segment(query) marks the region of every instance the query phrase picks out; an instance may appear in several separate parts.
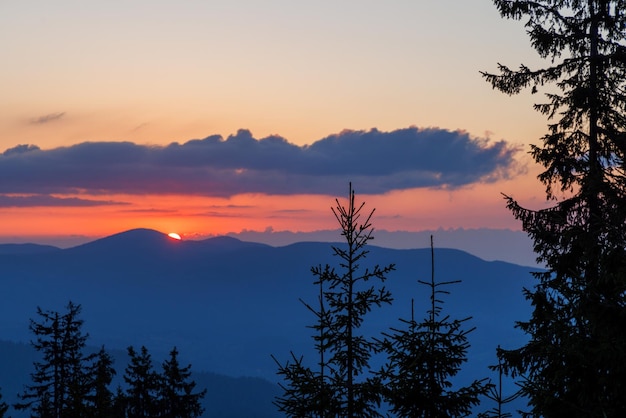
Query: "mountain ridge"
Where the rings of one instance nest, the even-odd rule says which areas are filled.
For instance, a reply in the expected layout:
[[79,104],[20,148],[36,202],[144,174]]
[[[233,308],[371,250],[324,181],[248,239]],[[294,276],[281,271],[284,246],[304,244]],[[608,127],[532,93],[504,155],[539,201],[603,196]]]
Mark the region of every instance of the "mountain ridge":
[[[373,244],[382,247],[396,249],[410,249],[421,247],[420,243],[428,243],[431,236],[435,236],[438,246],[448,248],[455,248],[468,252],[485,260],[501,260],[524,266],[538,266],[537,257],[533,250],[533,242],[527,234],[520,230],[484,228],[440,228],[436,229],[416,231],[376,229]],[[274,246],[285,246],[293,243],[310,241],[319,242],[340,242],[342,238],[339,229],[306,231],[277,231],[270,227],[262,231],[256,231],[244,229],[239,232],[227,232],[219,236],[233,237],[245,242],[249,242]],[[33,235],[29,237],[13,237],[0,235],[0,242],[7,243],[29,243],[46,244],[65,249],[70,248],[93,241],[102,237],[91,237],[79,235],[65,236],[55,236]],[[183,238],[184,242],[200,241],[217,235],[210,234],[206,236],[195,236],[190,239]]]
[[26,254],[43,253],[47,252],[60,251],[61,248],[49,245],[30,243],[8,243],[6,244],[0,244],[0,254],[15,255]]
[[[176,241],[155,230],[131,230],[80,246],[56,251],[16,255],[0,254],[3,269],[0,278],[0,327],[4,334],[1,338],[13,341],[29,341],[28,320],[34,317],[37,308],[62,311],[69,299],[82,305],[86,331],[91,335],[91,344],[116,349],[145,345],[156,356],[164,356],[174,345],[192,363],[194,370],[211,372],[233,377],[249,376],[277,382],[276,367],[270,355],[284,361],[293,352],[314,363],[315,355],[309,327],[315,318],[299,301],[315,302],[319,289],[313,285],[312,266],[323,265],[339,268],[331,247],[345,245],[340,243],[302,242],[279,247],[241,241],[231,237],[210,238],[202,241]],[[462,280],[461,284],[448,287],[450,294],[444,296],[444,312],[458,318],[473,316],[467,327],[477,326],[470,336],[470,360],[466,375],[489,376],[487,366],[496,362],[495,348],[516,346],[526,338],[513,329],[514,322],[528,317],[530,309],[522,294],[522,288],[532,286],[531,268],[500,261],[485,261],[462,250],[435,248],[435,274],[438,281]],[[430,248],[399,250],[369,245],[367,257],[361,261],[362,267],[394,263],[396,267],[385,284],[395,297],[394,304],[368,314],[362,332],[375,335],[399,324],[398,319],[409,317],[413,298],[418,319],[425,314],[429,301],[427,292],[416,281],[431,279]]]

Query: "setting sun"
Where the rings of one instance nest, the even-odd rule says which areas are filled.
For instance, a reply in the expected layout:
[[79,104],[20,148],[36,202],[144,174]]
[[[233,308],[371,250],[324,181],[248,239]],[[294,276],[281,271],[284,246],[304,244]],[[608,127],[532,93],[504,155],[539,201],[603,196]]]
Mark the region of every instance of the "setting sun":
[[181,240],[181,236],[178,234],[173,232],[168,234],[169,237],[177,240]]

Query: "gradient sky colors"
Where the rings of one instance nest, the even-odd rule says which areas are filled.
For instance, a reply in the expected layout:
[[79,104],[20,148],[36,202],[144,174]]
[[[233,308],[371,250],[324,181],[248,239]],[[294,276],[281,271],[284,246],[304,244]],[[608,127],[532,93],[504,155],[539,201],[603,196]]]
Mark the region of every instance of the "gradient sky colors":
[[545,132],[546,121],[531,108],[541,95],[506,97],[483,82],[479,70],[494,71],[498,62],[512,66],[540,63],[527,41],[522,23],[502,20],[490,0],[325,1],[305,2],[271,0],[183,1],[110,0],[101,2],[8,0],[0,3],[0,162],[0,242],[23,241],[30,237],[101,236],[140,226],[179,233],[185,238],[249,230],[311,231],[336,227],[330,209],[336,197],[344,197],[351,180],[358,195],[378,210],[374,221],[377,229],[413,231],[436,228],[520,228],[504,207],[501,192],[512,194],[528,207],[543,206],[543,187],[534,179],[537,171],[525,151]]

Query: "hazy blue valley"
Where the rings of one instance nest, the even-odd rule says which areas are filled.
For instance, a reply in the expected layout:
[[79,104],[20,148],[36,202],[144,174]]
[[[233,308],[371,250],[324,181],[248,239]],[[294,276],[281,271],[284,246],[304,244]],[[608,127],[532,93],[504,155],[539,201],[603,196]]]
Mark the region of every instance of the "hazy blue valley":
[[[0,335],[0,385],[5,401],[14,403],[16,394],[28,380],[35,354],[27,343],[31,338],[28,329],[29,319],[35,316],[36,308],[59,310],[70,300],[83,306],[84,331],[90,334],[88,345],[98,347],[103,344],[115,357],[119,377],[126,364],[124,349],[130,345],[148,347],[158,365],[172,347],[178,347],[182,364],[191,363],[199,387],[209,389],[205,398],[206,416],[233,417],[280,417],[271,401],[281,392],[277,385],[276,366],[270,355],[286,360],[292,351],[316,362],[308,327],[315,319],[299,300],[315,302],[318,290],[312,283],[311,266],[337,263],[329,243],[304,242],[281,247],[245,242],[227,236],[203,241],[175,241],[156,231],[141,229],[126,232],[69,249],[32,245],[0,245],[1,276]],[[477,328],[470,336],[469,362],[459,378],[495,377],[486,367],[496,362],[496,346],[515,347],[524,341],[523,335],[513,329],[514,321],[529,317],[530,308],[522,296],[522,288],[531,286],[530,268],[502,262],[487,262],[458,250],[435,248],[435,273],[438,280],[463,280],[448,289],[451,293],[444,298],[444,310],[453,317],[474,317],[468,324]],[[411,298],[415,299],[415,317],[423,317],[429,296],[416,281],[431,278],[430,248],[402,250],[371,247],[363,266],[393,263],[397,266],[385,284],[394,296],[394,305],[376,310],[367,320],[364,332],[376,335],[410,316]],[[426,248],[428,242],[415,244]]]

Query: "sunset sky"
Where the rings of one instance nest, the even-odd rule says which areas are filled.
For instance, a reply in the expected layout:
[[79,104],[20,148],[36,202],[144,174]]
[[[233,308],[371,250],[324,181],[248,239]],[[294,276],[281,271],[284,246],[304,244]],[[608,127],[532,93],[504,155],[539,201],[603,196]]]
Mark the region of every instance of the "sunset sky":
[[525,93],[511,98],[491,89],[478,71],[495,71],[498,62],[514,67],[541,63],[530,46],[521,22],[502,20],[490,0],[295,1],[291,0],[124,0],[92,1],[6,0],[0,6],[0,242],[46,241],[60,244],[141,227],[179,233],[185,239],[249,230],[310,231],[335,228],[336,222],[330,211],[336,197],[345,198],[351,180],[358,197],[377,210],[374,222],[377,229],[415,231],[438,228],[520,228],[504,206],[501,191],[514,196],[526,207],[544,206],[544,194],[527,151],[544,134],[547,121],[531,108],[543,96]]

